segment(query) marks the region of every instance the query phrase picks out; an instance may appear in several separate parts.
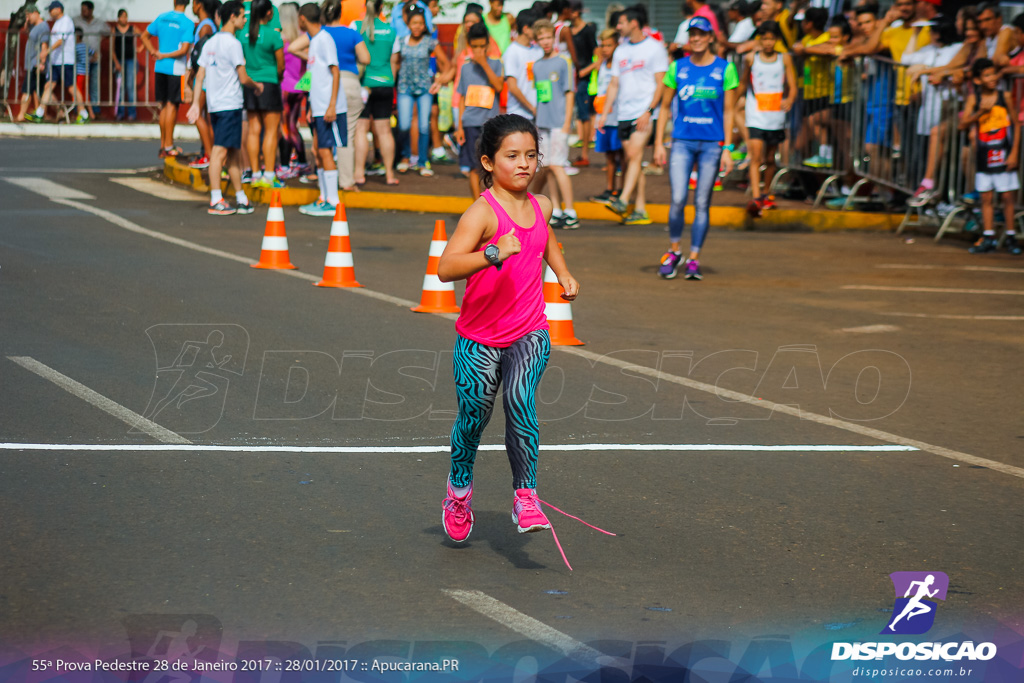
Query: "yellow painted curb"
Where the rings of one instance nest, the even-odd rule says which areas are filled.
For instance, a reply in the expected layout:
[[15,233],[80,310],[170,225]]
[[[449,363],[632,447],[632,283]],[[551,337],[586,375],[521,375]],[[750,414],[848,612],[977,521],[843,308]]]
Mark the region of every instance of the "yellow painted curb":
[[[903,219],[897,214],[842,211],[809,208],[805,210],[782,209],[765,211],[762,218],[752,219],[743,207],[712,206],[710,210],[710,223],[719,229],[750,230],[766,229],[821,232],[838,231],[894,231]],[[386,192],[341,192],[346,208],[437,213],[461,214],[472,204],[470,197],[407,194]],[[269,203],[272,191],[280,192],[282,205],[293,206],[311,203],[318,198],[318,188],[287,187],[276,190],[247,186],[246,191],[255,202]],[[165,158],[164,175],[173,182],[187,186],[199,192],[209,192],[201,172],[171,158]],[[604,206],[590,202],[578,203],[574,204],[580,219],[588,221],[618,221],[617,216]],[[668,223],[669,205],[647,204],[647,210],[652,223],[663,224]],[[694,207],[686,206],[685,221],[690,226],[694,220]],[[226,188],[228,180],[221,185]]]

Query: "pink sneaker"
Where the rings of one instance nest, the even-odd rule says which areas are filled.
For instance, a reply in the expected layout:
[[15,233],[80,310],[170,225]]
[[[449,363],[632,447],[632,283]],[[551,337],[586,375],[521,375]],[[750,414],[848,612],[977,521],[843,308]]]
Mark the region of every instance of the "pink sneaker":
[[550,529],[551,524],[540,508],[535,489],[516,489],[512,517],[517,526],[519,533],[524,533]]
[[471,508],[472,498],[472,483],[463,498],[456,497],[449,478],[447,485],[447,496],[443,502],[443,512],[442,521],[446,533],[454,542],[463,542],[468,538],[473,526],[474,516]]
[[591,528],[611,536],[617,535],[590,524],[579,518],[569,514],[550,504],[539,500],[534,489],[516,489],[512,517],[517,526],[519,533],[524,533],[550,529],[557,547],[567,567],[572,570],[564,551],[550,522],[541,509],[540,504],[547,505],[559,513],[576,520]]

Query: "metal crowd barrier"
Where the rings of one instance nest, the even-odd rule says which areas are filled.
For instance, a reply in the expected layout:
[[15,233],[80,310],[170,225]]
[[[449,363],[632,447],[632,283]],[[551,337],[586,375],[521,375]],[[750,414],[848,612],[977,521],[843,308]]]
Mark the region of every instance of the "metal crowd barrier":
[[[114,108],[120,113],[121,108],[149,110],[154,119],[161,108],[154,96],[154,63],[150,54],[142,48],[138,30],[125,37],[125,52],[135,55],[133,60],[121,61],[121,71],[115,68],[115,45],[122,36],[115,29],[103,36],[98,60],[100,85],[98,89],[99,99],[90,99],[90,68],[86,68],[83,90],[83,101],[92,108]],[[9,31],[4,36],[2,75],[0,82],[0,101],[8,118],[14,120],[19,109],[26,81],[29,77],[25,62],[25,48],[28,37],[28,26],[21,31]],[[59,117],[70,123],[77,104],[67,90],[71,84],[61,84],[53,89],[53,98]],[[48,63],[44,73],[48,81],[50,74],[50,68]]]
[[[923,88],[915,68],[880,57],[859,58],[845,63],[832,57],[807,56],[816,62],[797,60],[798,81],[803,82],[789,117],[789,138],[779,151],[779,169],[769,186],[775,194],[787,177],[798,177],[815,196],[814,206],[819,206],[838,182],[849,181],[851,189],[842,201],[842,210],[879,200],[861,194],[864,189],[879,191],[893,204],[898,197],[913,195],[927,174],[935,183],[928,202],[908,206],[897,233],[912,227],[937,227],[936,241],[950,233],[973,229],[981,221],[974,215],[976,203],[969,199],[974,189],[975,156],[972,132],[957,130],[970,80],[956,86],[948,79],[938,86]],[[1017,93],[1018,113],[1024,89],[1024,77],[1015,77],[1006,86]],[[1017,168],[1022,188],[1018,193],[1018,207],[1024,207],[1024,157]],[[1024,226],[1024,210],[1019,210],[1014,220]]]

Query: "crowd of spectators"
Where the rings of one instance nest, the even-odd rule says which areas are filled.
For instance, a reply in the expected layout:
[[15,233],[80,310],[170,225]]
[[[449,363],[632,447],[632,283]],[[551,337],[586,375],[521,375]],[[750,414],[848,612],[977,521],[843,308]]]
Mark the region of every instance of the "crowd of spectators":
[[[344,101],[345,127],[332,146],[338,188],[356,192],[369,175],[382,175],[390,186],[410,171],[431,178],[438,162],[457,162],[475,197],[480,189],[471,151],[482,122],[504,110],[534,119],[542,132],[548,192],[554,198],[556,227],[577,228],[571,177],[591,161],[591,143],[605,158],[607,190],[591,199],[610,206],[626,224],[650,223],[645,210],[645,177],[661,171],[645,151],[653,143],[660,101],[677,61],[692,55],[691,35],[707,33],[709,53],[736,66],[735,92],[726,99],[728,130],[719,141],[731,163],[723,163],[709,193],[720,188],[734,159],[753,198],[748,208],[753,217],[776,206],[771,183],[779,164],[797,179],[796,191],[815,192],[827,176],[840,192],[828,205],[848,206],[850,190],[892,205],[931,207],[955,196],[981,204],[986,238],[993,234],[992,207],[996,195],[1017,198],[1017,152],[1024,69],[1024,14],[1006,24],[998,2],[962,7],[952,17],[941,14],[941,0],[896,0],[886,8],[871,0],[733,0],[727,6],[684,0],[679,28],[668,34],[648,25],[646,6],[609,6],[601,22],[586,22],[582,0],[539,0],[515,17],[505,12],[503,0],[465,4],[451,50],[438,39],[439,0],[403,0],[384,15],[384,1],[372,0],[354,23],[339,0],[325,0],[317,17],[335,47],[338,79],[335,106]],[[95,119],[103,68],[112,64],[118,118],[135,119],[140,51],[151,55],[161,131],[160,156],[177,156],[173,133],[180,103],[195,103],[203,152],[191,165],[206,169],[217,144],[207,93],[194,87],[210,38],[223,29],[220,0],[194,0],[188,17],[188,0],[168,0],[175,5],[137,36],[122,9],[113,25],[96,17],[92,0],[83,0],[78,17],[67,17],[59,0],[47,4],[51,28],[36,5],[27,4],[22,105],[17,120],[42,120],[56,99],[72,103],[79,123]],[[311,35],[303,28],[313,17],[308,5],[255,0],[242,3],[245,24],[237,31],[248,79],[263,86],[243,88],[239,163],[242,182],[278,188],[289,178],[325,185],[321,152],[309,153],[300,130],[310,115]],[[987,141],[993,134],[1007,139],[1005,158],[996,159]],[[1005,222],[1006,248],[1017,251],[1012,214]],[[1004,172],[1008,180],[992,185],[978,174]],[[687,171],[694,189],[699,169],[695,160]],[[100,59],[103,40],[109,40],[109,60]],[[984,86],[993,69],[994,89]]]

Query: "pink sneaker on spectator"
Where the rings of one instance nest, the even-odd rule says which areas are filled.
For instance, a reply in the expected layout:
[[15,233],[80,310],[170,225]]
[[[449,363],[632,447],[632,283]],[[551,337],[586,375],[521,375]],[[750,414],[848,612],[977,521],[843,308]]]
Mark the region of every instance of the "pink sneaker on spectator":
[[471,507],[472,499],[472,482],[464,497],[460,498],[453,491],[450,478],[447,484],[447,495],[443,502],[443,512],[442,521],[446,533],[454,542],[462,542],[467,539],[473,527],[474,517]]
[[512,519],[516,523],[519,533],[533,532],[552,528],[550,522],[541,510],[535,489],[516,489],[513,507]]

